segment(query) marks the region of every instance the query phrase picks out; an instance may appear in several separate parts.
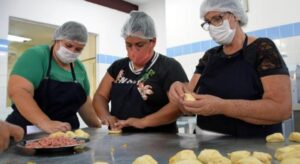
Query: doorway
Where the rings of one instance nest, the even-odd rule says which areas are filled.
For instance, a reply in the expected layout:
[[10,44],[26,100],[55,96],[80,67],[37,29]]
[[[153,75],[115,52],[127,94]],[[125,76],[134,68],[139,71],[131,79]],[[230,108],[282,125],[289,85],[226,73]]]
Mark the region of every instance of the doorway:
[[[22,54],[25,50],[31,47],[38,45],[42,45],[42,44],[51,46],[53,43],[52,37],[55,30],[58,26],[43,23],[14,17],[9,17],[9,35],[20,36],[32,39],[30,41],[16,42],[10,42],[8,48],[8,76],[12,69],[15,62]],[[90,83],[90,94],[92,98],[96,89],[96,34],[89,33],[88,40],[87,44],[79,58],[85,66]],[[7,97],[7,107],[11,106],[11,100]]]

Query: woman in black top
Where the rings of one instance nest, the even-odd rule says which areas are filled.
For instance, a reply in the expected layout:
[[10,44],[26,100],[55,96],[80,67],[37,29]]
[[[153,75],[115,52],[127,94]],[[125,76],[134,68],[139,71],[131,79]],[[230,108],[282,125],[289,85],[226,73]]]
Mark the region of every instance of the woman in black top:
[[[239,0],[206,0],[202,3],[201,10],[201,16],[205,21],[202,25],[203,29],[207,30],[214,41],[221,45],[210,49],[209,49],[199,61],[194,74],[188,85],[178,82],[173,83],[170,92],[171,101],[178,102],[183,111],[197,114],[197,125],[203,129],[235,136],[240,137],[266,136],[271,133],[282,131],[281,124],[282,121],[289,118],[291,113],[291,90],[290,85],[289,72],[278,50],[272,40],[265,38],[256,38],[245,34],[241,27],[246,24],[248,20]],[[185,92],[192,92],[196,92],[192,94],[196,99],[196,101],[184,101],[183,96]]]
[[[153,19],[144,12],[134,11],[130,13],[130,17],[125,24],[122,30],[122,35],[125,40],[126,48],[128,57],[116,61],[109,67],[96,92],[94,97],[93,104],[101,120],[105,123],[109,125],[111,129],[121,129],[127,132],[166,132],[177,133],[176,120],[181,113],[175,104],[170,103],[167,94],[172,83],[176,81],[186,82],[188,81],[184,71],[180,64],[174,59],[164,56],[154,51],[156,41],[156,37]],[[108,102],[111,102],[111,109],[109,110]]]

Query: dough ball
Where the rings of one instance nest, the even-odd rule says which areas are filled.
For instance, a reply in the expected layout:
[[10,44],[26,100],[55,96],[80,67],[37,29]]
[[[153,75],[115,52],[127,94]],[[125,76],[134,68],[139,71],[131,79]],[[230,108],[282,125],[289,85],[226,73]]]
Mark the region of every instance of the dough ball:
[[223,157],[217,157],[212,159],[206,164],[231,164],[231,160],[227,159],[229,158]]
[[219,152],[218,150],[212,149],[206,149],[202,150],[198,156],[198,158],[201,162],[206,163],[210,162],[211,161],[216,158],[220,158],[223,157]]
[[174,164],[179,161],[189,159],[193,159],[197,160],[197,158],[194,152],[195,151],[189,150],[183,150],[176,153],[176,154],[169,159],[169,164]]
[[96,162],[93,163],[95,164],[110,164],[107,162],[96,161]]
[[300,164],[300,158],[288,158],[283,160],[282,160],[280,164]]
[[141,156],[135,159],[132,164],[157,164],[157,161],[150,155],[144,155],[142,156]]
[[[256,158],[252,156],[248,156],[248,157],[243,158],[237,161],[236,164],[263,164],[261,161]],[[235,163],[234,161],[233,163]]]
[[52,133],[48,136],[51,137],[66,137],[65,133],[61,131],[59,131],[57,132]]
[[195,101],[196,100],[192,95],[191,93],[185,93],[184,96],[184,100],[187,101]]
[[298,142],[300,142],[300,133],[298,132],[292,132],[289,136],[289,141]]
[[267,164],[271,164],[272,156],[270,154],[263,152],[258,152],[254,151],[252,155],[254,157],[261,161],[262,163]]
[[300,146],[298,143],[297,145],[293,145],[287,146],[280,148],[279,148],[275,151],[275,155],[274,155],[276,159],[280,161],[286,158],[296,157],[300,158]]
[[65,134],[66,137],[71,138],[75,138],[76,136],[76,134],[72,131],[67,131]]
[[183,159],[185,160],[181,160],[174,163],[172,164],[203,164],[197,159]]
[[77,129],[76,131],[75,129],[75,133],[76,137],[83,138],[89,138],[90,136],[90,135],[81,129]]
[[109,130],[108,133],[111,134],[118,134],[122,133],[122,130]]
[[276,133],[269,135],[266,137],[266,141],[268,142],[272,142],[270,143],[275,142],[283,142],[284,140],[283,134],[281,133]]
[[237,163],[239,160],[250,156],[251,153],[250,152],[245,150],[240,150],[242,151],[235,151],[229,154],[229,158],[231,159],[232,163]]

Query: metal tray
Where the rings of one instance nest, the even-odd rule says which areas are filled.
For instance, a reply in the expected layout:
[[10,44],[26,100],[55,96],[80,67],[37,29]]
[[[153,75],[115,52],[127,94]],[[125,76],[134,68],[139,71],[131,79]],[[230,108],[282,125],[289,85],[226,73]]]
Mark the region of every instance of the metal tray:
[[24,151],[33,151],[37,153],[52,153],[69,152],[74,152],[76,148],[77,149],[83,149],[85,147],[85,143],[89,141],[83,138],[75,138],[77,142],[77,144],[70,145],[66,146],[58,147],[38,148],[27,148],[25,147],[26,143],[31,142],[32,142],[42,139],[40,138],[41,139],[25,140],[24,140],[18,143],[17,144],[16,146]]

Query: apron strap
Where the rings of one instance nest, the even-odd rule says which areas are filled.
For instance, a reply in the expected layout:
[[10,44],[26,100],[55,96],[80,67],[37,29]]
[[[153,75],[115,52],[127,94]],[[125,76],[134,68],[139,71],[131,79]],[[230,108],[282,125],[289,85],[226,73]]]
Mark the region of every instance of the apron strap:
[[50,75],[51,66],[52,58],[53,50],[54,46],[51,46],[50,52],[49,59],[48,67],[46,77],[44,78],[48,79]]
[[[53,50],[54,46],[52,46],[50,51],[49,60],[49,65],[47,71],[46,77],[44,78],[49,79],[50,75],[51,67],[52,58]],[[73,81],[73,82],[77,83],[75,72],[73,67],[73,63],[70,63],[71,70]]]
[[73,63],[70,63],[71,71],[73,79],[74,82],[77,83],[75,72],[73,67]]

